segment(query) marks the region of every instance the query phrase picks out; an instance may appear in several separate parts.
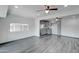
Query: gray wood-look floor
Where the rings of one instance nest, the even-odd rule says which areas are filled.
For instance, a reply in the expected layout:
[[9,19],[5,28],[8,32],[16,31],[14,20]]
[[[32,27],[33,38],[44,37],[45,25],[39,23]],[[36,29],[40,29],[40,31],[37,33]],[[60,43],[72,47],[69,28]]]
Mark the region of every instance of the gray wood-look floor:
[[32,37],[26,38],[19,40],[8,43],[1,45],[0,46],[0,52],[5,53],[78,53],[79,51],[79,39],[75,38],[66,37],[64,36],[50,35],[44,35],[46,36],[38,37]]

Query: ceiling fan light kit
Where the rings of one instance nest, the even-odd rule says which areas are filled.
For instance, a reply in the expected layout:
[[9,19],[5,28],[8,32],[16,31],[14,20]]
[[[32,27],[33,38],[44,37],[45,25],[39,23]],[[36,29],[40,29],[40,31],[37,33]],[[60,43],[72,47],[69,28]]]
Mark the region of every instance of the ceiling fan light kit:
[[45,13],[49,13],[49,10],[45,10]]

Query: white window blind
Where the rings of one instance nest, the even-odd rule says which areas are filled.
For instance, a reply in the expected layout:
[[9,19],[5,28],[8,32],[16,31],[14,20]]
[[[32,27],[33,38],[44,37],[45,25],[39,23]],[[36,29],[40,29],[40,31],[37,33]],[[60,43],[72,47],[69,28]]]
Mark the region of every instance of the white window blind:
[[15,23],[10,23],[10,32],[15,32],[28,31],[29,29],[28,24]]

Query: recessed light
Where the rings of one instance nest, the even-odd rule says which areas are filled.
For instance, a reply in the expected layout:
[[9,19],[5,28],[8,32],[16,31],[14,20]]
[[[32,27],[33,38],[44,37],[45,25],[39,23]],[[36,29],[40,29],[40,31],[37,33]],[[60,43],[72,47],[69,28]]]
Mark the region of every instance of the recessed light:
[[14,8],[18,8],[18,6],[14,6]]
[[64,5],[64,7],[68,7],[68,5]]

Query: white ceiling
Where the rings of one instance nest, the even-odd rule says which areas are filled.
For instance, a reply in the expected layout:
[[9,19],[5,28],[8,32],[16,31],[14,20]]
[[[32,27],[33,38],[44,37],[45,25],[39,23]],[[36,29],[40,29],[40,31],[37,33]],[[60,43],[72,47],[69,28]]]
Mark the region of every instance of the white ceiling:
[[[18,5],[18,8],[15,8],[14,5],[10,5],[9,7],[10,13],[14,14],[25,17],[31,17],[41,19],[46,19],[50,18],[61,17],[75,14],[79,14],[79,5],[68,5],[68,7],[64,7],[64,5],[56,5],[55,7],[59,8],[58,9],[58,11],[52,11],[47,14],[43,11],[39,12],[36,10],[43,10],[44,8],[44,6],[42,5]],[[52,5],[51,7],[53,7]]]

